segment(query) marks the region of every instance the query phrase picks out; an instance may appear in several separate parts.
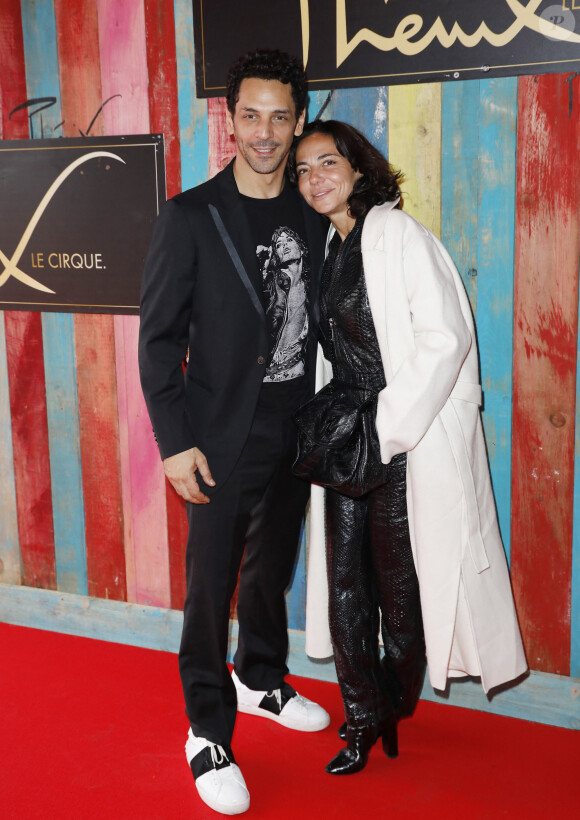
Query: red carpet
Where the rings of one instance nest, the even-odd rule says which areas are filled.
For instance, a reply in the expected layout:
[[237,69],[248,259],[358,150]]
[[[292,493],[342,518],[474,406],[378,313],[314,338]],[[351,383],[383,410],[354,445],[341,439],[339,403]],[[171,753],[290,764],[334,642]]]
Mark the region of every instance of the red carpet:
[[[21,820],[33,818],[129,818],[133,820],[218,819],[218,815],[199,801],[183,752],[187,723],[183,712],[176,655],[0,624],[0,817]],[[331,777],[323,767],[341,746],[335,732],[341,721],[341,705],[337,686],[295,677],[292,681],[302,694],[318,699],[332,714],[332,727],[318,734],[304,735],[277,727],[274,723],[240,714],[232,746],[250,789],[252,804],[247,819],[304,820],[311,818],[461,818],[574,818],[579,811],[578,762],[580,758],[580,733],[422,701],[414,717],[400,725],[400,758],[390,762],[377,745],[364,772],[346,778]]]

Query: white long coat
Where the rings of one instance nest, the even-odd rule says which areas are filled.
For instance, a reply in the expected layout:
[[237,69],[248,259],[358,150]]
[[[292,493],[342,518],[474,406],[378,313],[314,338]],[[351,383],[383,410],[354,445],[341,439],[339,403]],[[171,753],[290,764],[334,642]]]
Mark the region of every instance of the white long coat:
[[[366,217],[361,240],[365,280],[388,386],[380,393],[376,423],[384,464],[397,453],[408,452],[407,495],[411,541],[420,587],[430,681],[434,688],[444,690],[449,676],[479,675],[485,691],[517,677],[527,669],[494,502],[479,408],[481,402],[476,341],[471,310],[460,276],[440,240],[414,219],[389,203],[373,208]],[[315,487],[311,510],[307,601],[306,652],[314,658],[332,655],[328,626],[322,505],[324,495]]]

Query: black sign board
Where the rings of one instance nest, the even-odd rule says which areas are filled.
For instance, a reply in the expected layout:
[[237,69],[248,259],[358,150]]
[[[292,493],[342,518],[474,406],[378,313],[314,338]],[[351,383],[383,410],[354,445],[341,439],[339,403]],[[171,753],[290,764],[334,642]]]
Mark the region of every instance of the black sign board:
[[199,97],[224,96],[227,68],[239,55],[256,48],[279,48],[303,58],[311,89],[384,85],[551,72],[580,71],[580,0],[392,0],[246,0],[242,3],[237,0],[193,0],[195,37],[197,93]]
[[9,309],[74,312],[136,314],[139,310],[140,280],[154,222],[165,196],[164,150],[163,135],[9,141],[0,142],[0,307]]

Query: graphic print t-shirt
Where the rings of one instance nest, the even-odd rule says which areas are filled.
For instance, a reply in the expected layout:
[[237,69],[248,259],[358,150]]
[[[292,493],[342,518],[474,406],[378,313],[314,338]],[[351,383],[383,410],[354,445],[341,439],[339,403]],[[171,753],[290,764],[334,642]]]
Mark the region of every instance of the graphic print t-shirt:
[[[308,307],[309,301],[310,263],[301,208],[295,193],[286,181],[282,194],[272,199],[258,199],[242,196],[256,251],[256,259],[262,282],[263,299],[269,335],[269,352],[264,383],[279,384],[298,379],[302,382],[306,369],[306,348],[309,325]],[[303,385],[296,383],[293,387],[304,389]]]

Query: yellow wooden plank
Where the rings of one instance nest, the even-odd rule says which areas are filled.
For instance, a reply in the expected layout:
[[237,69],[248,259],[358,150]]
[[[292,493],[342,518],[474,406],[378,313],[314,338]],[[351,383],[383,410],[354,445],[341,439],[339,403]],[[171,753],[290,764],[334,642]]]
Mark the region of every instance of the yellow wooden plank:
[[436,83],[390,87],[388,96],[389,110],[388,118],[389,130],[389,159],[395,168],[401,170],[405,176],[402,185],[405,210],[440,237],[441,225],[441,83]]

